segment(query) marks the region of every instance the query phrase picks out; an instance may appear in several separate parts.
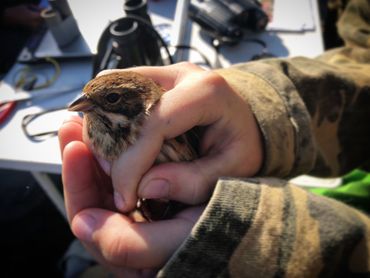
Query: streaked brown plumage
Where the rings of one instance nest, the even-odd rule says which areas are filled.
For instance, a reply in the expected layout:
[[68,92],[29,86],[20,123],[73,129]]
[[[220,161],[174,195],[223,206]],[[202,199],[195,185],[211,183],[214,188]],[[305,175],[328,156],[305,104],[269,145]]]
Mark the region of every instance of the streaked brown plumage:
[[[107,74],[95,78],[88,82],[83,90],[83,95],[69,106],[69,110],[83,112],[86,119],[86,131],[84,134],[87,138],[94,153],[103,158],[109,161],[113,161],[132,144],[134,144],[140,134],[140,130],[145,120],[149,115],[152,108],[158,102],[165,91],[152,80],[145,77],[135,72],[127,71],[121,71]],[[197,150],[198,140],[196,132],[191,130],[185,134],[175,138],[164,141],[161,151],[157,158],[156,163],[175,161],[191,161],[197,157]],[[144,202],[146,208],[153,204]],[[152,216],[149,218],[157,218]],[[168,209],[167,204],[165,209]]]

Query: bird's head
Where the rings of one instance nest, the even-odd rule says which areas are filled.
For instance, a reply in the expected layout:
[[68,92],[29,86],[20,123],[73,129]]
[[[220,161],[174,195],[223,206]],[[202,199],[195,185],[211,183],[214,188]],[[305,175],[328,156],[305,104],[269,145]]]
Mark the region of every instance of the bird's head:
[[83,95],[75,101],[69,106],[69,111],[78,111],[86,113],[97,112],[99,109],[106,113],[110,113],[119,114],[126,117],[129,120],[134,118],[141,113],[146,113],[150,108],[160,97],[163,92],[161,88],[152,80],[145,77],[137,73],[128,71],[122,71],[120,72],[114,72],[97,77],[88,82],[83,89]]
[[69,110],[83,112],[85,116],[86,120],[87,137],[96,153],[105,158],[111,160],[115,158],[131,144],[135,141],[142,123],[148,113],[150,108],[158,101],[163,93],[163,89],[152,80],[132,71],[120,71],[99,76],[88,82],[84,87],[82,96],[80,97],[69,106]]

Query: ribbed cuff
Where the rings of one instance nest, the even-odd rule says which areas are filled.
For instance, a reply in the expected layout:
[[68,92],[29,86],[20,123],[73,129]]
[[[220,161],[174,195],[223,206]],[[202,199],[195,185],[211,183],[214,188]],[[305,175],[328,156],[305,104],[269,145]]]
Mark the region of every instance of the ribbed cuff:
[[[204,277],[224,277],[228,276],[230,259],[239,245],[241,240],[251,226],[259,204],[259,197],[261,189],[259,184],[226,178],[218,181],[212,197],[201,217],[193,228],[191,233],[187,239],[159,273],[157,277],[179,277],[183,278]],[[242,186],[245,190],[240,190]]]

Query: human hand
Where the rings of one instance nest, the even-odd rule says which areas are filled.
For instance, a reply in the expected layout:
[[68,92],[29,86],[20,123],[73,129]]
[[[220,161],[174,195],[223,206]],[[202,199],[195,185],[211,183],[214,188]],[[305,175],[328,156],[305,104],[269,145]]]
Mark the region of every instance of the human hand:
[[59,138],[63,161],[63,169],[62,173],[65,201],[68,219],[73,233],[79,238],[86,248],[96,259],[99,263],[106,267],[118,277],[140,277],[153,276],[158,269],[165,264],[168,259],[186,238],[202,211],[203,207],[194,207],[186,209],[170,220],[153,222],[136,222],[131,218],[116,211],[113,201],[111,180],[100,168],[89,149],[82,141],[82,120],[78,117],[74,117],[64,123],[59,131]]
[[42,18],[40,14],[41,11],[37,5],[29,5],[21,4],[23,5],[18,5],[11,7],[5,8],[3,15],[3,21],[5,25],[20,26],[32,30],[36,30],[42,22]]
[[[121,211],[129,211],[135,208],[137,197],[151,199],[163,198],[180,201],[189,204],[199,204],[206,201],[209,197],[219,176],[252,176],[261,168],[263,152],[260,132],[248,103],[232,89],[222,77],[216,73],[207,71],[186,62],[174,65],[161,67],[141,67],[129,69],[152,79],[167,90],[151,112],[150,116],[143,126],[140,138],[111,165],[110,171],[115,192],[115,205]],[[155,160],[165,139],[173,138],[185,132],[195,126],[204,126],[205,130],[201,141],[200,158],[191,162],[165,163],[153,166]],[[100,74],[105,74],[112,71],[106,71]]]

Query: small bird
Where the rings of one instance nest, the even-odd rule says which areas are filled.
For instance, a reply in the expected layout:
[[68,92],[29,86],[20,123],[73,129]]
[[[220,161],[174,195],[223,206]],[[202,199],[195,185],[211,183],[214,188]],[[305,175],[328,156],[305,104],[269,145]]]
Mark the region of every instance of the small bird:
[[[94,153],[104,159],[111,162],[118,158],[129,146],[134,144],[140,135],[140,131],[145,121],[149,116],[151,111],[166,91],[152,80],[138,73],[131,71],[120,71],[99,76],[88,82],[84,87],[82,96],[80,97],[69,106],[69,111],[78,111],[83,112],[86,119],[86,126],[84,134],[87,138]],[[155,163],[189,161],[196,159],[198,156],[199,134],[196,127],[183,134],[173,139],[165,140]],[[144,200],[142,198],[139,202],[139,209],[147,220],[157,220],[171,217],[173,209],[177,210],[183,207],[180,203],[171,201],[161,200]]]

